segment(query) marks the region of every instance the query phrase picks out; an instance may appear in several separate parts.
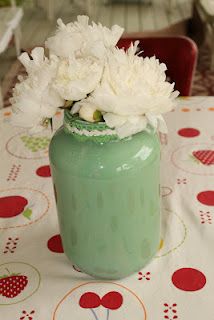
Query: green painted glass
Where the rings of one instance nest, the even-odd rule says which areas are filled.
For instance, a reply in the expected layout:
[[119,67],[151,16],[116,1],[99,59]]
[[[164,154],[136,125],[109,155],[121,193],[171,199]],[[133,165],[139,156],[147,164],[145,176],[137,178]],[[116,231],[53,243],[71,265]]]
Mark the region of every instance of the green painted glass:
[[[64,126],[59,129],[52,138],[49,151],[52,176],[56,194],[57,208],[61,235],[65,253],[72,262],[84,272],[97,278],[112,279],[123,278],[139,270],[147,264],[158,250],[160,238],[160,204],[159,181],[160,147],[157,135],[150,127],[145,131],[124,139],[119,140],[113,132],[107,135],[105,131],[108,127],[103,123],[91,124],[72,116],[66,110],[64,120]],[[98,136],[86,136],[89,134],[98,133]]]

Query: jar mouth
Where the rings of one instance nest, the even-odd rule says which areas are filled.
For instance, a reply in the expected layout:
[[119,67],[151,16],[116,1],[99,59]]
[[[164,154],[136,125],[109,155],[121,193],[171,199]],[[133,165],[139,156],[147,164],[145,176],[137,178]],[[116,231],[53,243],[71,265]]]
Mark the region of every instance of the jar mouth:
[[98,122],[94,123],[88,122],[79,118],[80,117],[76,114],[71,114],[69,110],[65,110],[64,113],[64,128],[66,132],[74,135],[78,138],[81,138],[81,140],[92,140],[98,142],[107,142],[113,140],[117,140],[119,139],[117,135],[115,130],[107,126],[105,122]]

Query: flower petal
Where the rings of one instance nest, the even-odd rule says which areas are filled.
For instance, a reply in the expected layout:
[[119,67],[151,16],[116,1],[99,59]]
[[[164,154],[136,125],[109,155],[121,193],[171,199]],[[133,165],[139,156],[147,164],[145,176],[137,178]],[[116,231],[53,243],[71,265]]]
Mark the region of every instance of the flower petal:
[[111,128],[119,127],[123,125],[127,120],[127,118],[123,116],[118,115],[111,113],[107,113],[103,115],[103,117],[107,125]]
[[140,116],[138,122],[134,124],[132,123],[128,120],[120,127],[116,127],[115,129],[120,139],[133,135],[146,129],[147,123],[146,117]]

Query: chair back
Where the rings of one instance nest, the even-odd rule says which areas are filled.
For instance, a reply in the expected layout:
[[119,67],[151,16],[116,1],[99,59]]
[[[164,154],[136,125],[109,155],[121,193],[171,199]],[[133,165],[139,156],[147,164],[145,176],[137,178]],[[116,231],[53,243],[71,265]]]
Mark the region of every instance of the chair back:
[[171,37],[146,37],[138,38],[128,37],[120,39],[117,45],[120,48],[126,49],[130,46],[131,42],[138,40],[140,41],[139,46],[140,51],[144,51],[140,55],[144,57],[148,56],[150,57],[155,55],[157,59],[161,62],[165,63],[167,67],[166,75],[170,82],[175,82],[175,88],[179,91],[181,96],[187,96],[191,95],[191,90],[193,77],[196,65],[198,52],[197,46],[194,41],[187,37],[183,36],[175,36]]

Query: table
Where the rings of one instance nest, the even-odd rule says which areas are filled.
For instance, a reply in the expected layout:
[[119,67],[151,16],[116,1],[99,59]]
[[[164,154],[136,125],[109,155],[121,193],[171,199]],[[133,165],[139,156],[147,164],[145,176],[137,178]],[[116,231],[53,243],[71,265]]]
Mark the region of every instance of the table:
[[[161,184],[162,206],[162,226],[160,246],[155,258],[144,268],[130,277],[119,281],[97,281],[79,271],[64,255],[59,232],[53,191],[48,164],[48,144],[52,133],[48,130],[31,137],[24,129],[10,127],[9,122],[11,111],[9,107],[0,111],[0,145],[1,154],[0,167],[0,275],[5,275],[5,280],[0,279],[0,317],[5,320],[109,320],[137,320],[176,319],[189,320],[213,319],[213,307],[214,275],[213,270],[214,252],[213,248],[214,238],[214,127],[214,97],[193,97],[179,99],[177,108],[165,116],[169,129],[168,144],[166,137],[162,137],[162,171]],[[54,118],[54,128],[59,127],[63,116],[59,111]]]

